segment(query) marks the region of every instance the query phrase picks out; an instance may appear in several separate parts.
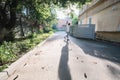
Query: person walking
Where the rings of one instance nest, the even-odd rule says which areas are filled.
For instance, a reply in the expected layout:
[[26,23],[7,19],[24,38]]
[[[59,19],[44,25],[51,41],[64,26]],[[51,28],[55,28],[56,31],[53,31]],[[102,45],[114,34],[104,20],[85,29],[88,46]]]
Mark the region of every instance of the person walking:
[[67,35],[64,37],[68,39],[66,40],[69,41],[69,33],[70,27],[70,23],[67,22],[66,27],[66,31]]

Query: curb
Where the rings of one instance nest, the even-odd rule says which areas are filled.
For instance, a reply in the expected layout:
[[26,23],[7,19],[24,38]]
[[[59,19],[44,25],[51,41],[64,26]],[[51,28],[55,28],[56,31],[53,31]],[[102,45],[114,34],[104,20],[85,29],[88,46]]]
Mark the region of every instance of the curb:
[[16,70],[17,70],[24,66],[29,58],[30,56],[34,54],[33,52],[40,47],[49,39],[54,35],[54,33],[46,39],[40,43],[35,47],[31,50],[25,54],[20,58],[13,63],[9,66],[7,66],[9,67],[1,72],[0,73],[0,80],[7,80],[10,76],[16,72]]

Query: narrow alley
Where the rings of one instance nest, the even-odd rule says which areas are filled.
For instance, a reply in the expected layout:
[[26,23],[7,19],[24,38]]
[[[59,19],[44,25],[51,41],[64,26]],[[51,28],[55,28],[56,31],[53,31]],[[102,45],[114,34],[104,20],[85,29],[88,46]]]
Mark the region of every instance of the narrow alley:
[[71,37],[69,42],[64,41],[65,32],[56,32],[53,36],[48,39],[44,44],[32,52],[32,55],[26,58],[24,66],[21,67],[16,70],[15,70],[14,74],[10,76],[7,80],[119,80],[120,78],[120,47],[116,46],[113,45],[108,43],[97,41],[82,39],[78,39]]

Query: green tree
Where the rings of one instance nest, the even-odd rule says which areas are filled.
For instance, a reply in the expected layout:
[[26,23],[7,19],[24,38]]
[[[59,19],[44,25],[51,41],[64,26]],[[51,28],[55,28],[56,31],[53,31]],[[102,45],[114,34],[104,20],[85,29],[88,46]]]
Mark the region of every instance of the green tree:
[[91,1],[89,0],[0,0],[0,41],[7,40],[12,40],[14,37],[13,30],[16,26],[16,19],[18,18],[17,15],[22,13],[22,10],[25,9],[26,9],[26,14],[27,14],[26,16],[28,20],[33,22],[33,23],[37,25],[37,24],[42,23],[40,24],[48,25],[49,22],[51,25],[51,20],[55,18],[54,17],[51,13],[51,4],[57,5],[60,6],[65,7],[71,3],[73,4],[76,3],[83,4],[88,1]]

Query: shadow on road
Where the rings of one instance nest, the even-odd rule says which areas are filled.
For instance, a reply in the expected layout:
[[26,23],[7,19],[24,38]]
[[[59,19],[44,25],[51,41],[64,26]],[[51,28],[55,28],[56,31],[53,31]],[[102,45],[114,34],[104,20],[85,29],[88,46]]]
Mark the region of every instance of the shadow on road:
[[[107,60],[111,62],[112,62],[118,66],[120,66],[120,47],[109,43],[97,41],[85,39],[79,39],[71,37],[72,41],[77,45],[83,50],[85,54],[99,58]],[[106,66],[111,73],[112,74],[114,75],[112,75],[115,79],[113,80],[119,80],[120,78],[120,68],[115,66],[116,65],[106,64]]]
[[84,52],[86,54],[96,57],[108,60],[113,62],[120,63],[120,47],[106,43],[97,41],[90,40],[84,39],[78,39],[72,38],[72,41],[81,48]]
[[58,75],[59,73],[59,80],[72,80],[71,77],[69,68],[68,64],[69,56],[69,48],[68,47],[69,43],[67,42],[66,41],[66,45],[62,48],[60,61],[59,66]]

